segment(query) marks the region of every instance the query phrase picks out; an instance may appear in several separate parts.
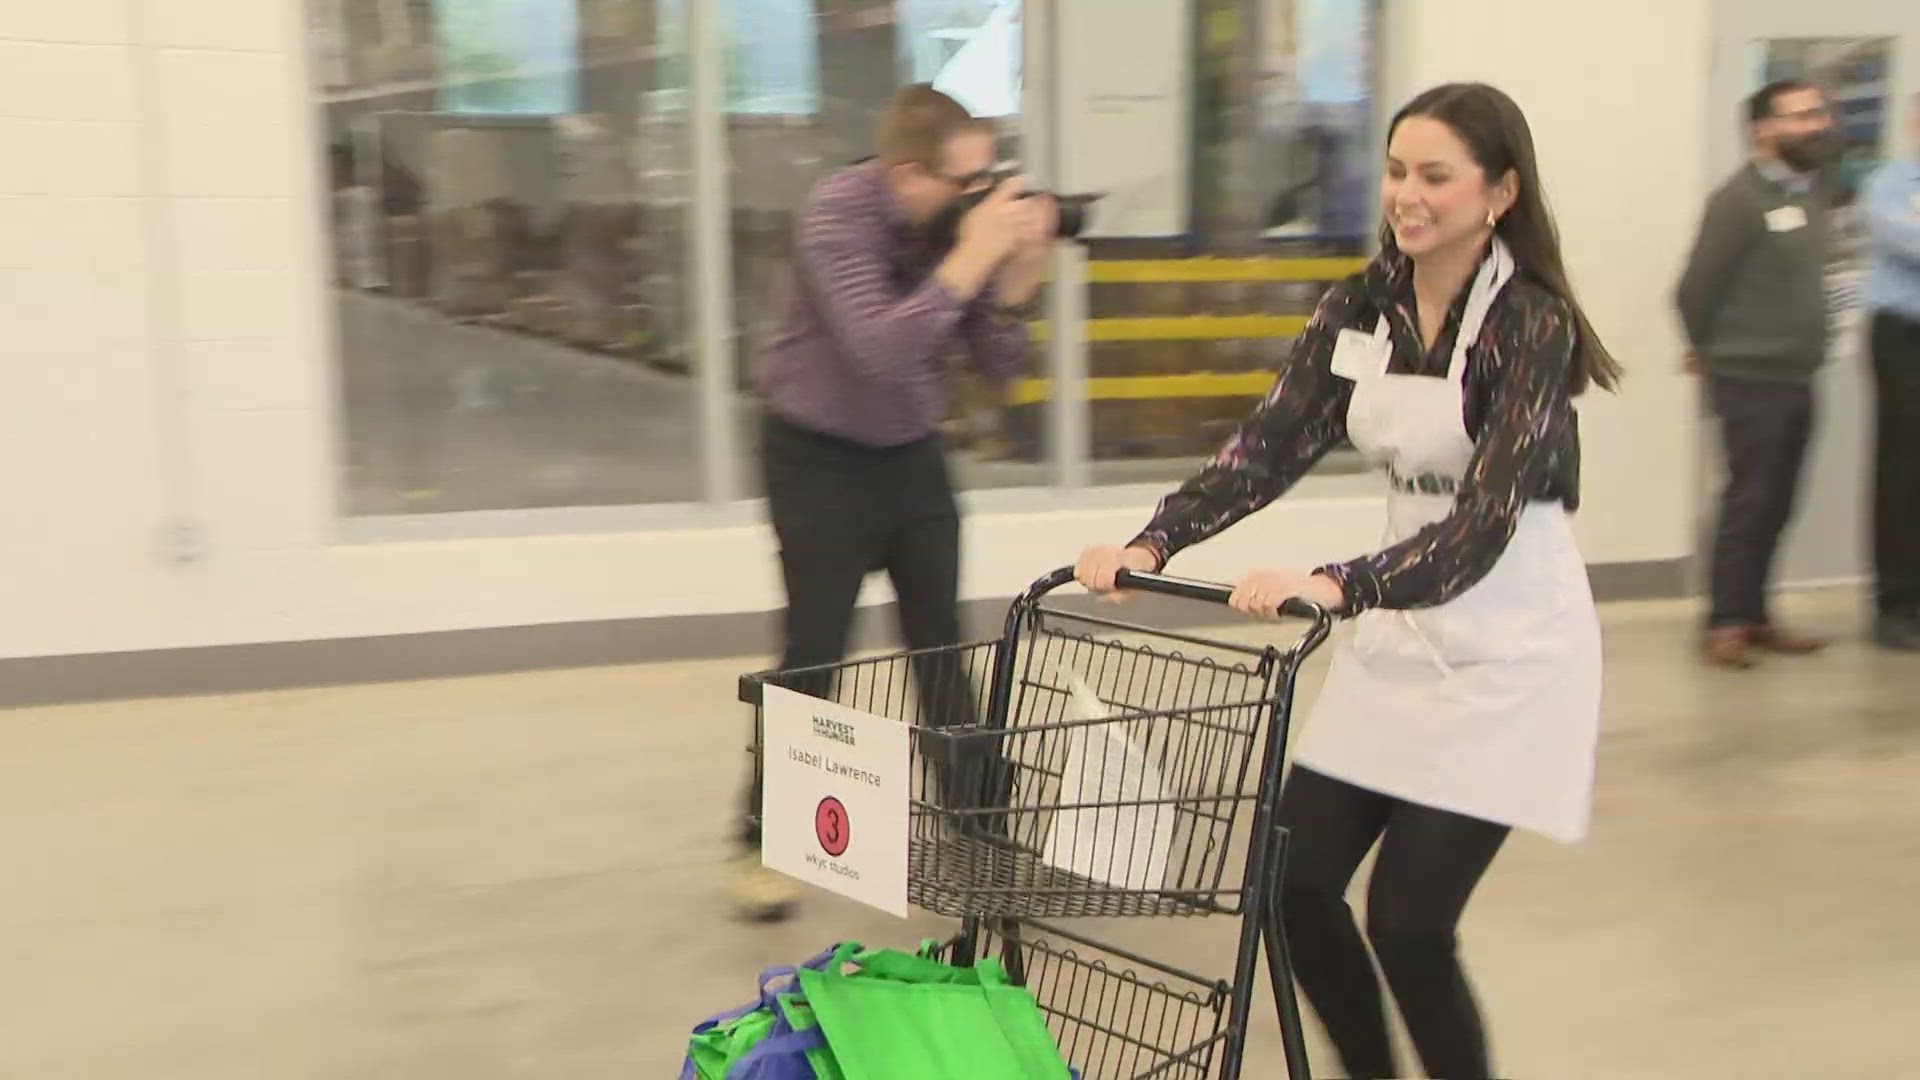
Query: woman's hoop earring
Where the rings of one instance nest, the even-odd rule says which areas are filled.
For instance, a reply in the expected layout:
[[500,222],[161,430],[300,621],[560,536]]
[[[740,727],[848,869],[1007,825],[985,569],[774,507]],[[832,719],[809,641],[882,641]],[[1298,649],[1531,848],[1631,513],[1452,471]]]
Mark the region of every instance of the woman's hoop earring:
[[1497,228],[1498,220],[1499,220],[1494,211],[1490,209],[1487,214],[1486,225],[1491,229]]

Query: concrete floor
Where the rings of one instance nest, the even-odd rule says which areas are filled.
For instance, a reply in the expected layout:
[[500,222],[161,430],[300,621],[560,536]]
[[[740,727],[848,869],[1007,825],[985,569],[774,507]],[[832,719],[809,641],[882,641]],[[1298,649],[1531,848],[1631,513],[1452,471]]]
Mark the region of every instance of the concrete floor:
[[[909,945],[942,922],[902,924],[820,895],[785,927],[743,927],[724,918],[718,870],[741,764],[744,712],[733,701],[734,677],[751,659],[0,714],[0,819],[8,870],[0,879],[0,1078],[149,1080],[603,1078],[674,1075],[690,1024],[743,998],[760,966],[797,959],[842,936]],[[1920,662],[1860,646],[1854,598],[1828,593],[1788,601],[1799,622],[1847,639],[1829,655],[1737,675],[1704,670],[1692,660],[1693,614],[1679,605],[1628,605],[1608,610],[1608,710],[1594,838],[1575,848],[1520,837],[1501,856],[1470,912],[1465,937],[1504,1075],[1527,1078],[1920,1078],[1909,1022],[1920,1009]],[[1220,947],[1226,927],[1208,921],[1136,927],[1136,938],[1184,956]],[[1274,1024],[1263,997],[1256,1006],[1257,1076],[1278,1075]]]

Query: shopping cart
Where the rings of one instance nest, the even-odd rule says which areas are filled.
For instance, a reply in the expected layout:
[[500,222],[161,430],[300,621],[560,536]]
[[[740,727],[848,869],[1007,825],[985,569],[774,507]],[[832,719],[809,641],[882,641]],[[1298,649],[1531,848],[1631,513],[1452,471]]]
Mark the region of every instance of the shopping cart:
[[[757,709],[752,754],[764,758],[767,687],[779,687],[905,726],[912,733],[906,888],[911,906],[962,921],[947,947],[948,961],[963,965],[996,954],[1015,981],[1032,989],[1067,1060],[1087,1080],[1159,1077],[1235,1080],[1244,1066],[1258,956],[1265,947],[1289,1078],[1307,1080],[1309,1069],[1277,905],[1288,837],[1273,824],[1295,683],[1303,662],[1331,632],[1328,612],[1294,600],[1282,612],[1309,625],[1290,646],[1246,647],[1063,607],[1047,598],[1074,577],[1066,568],[1042,577],[1011,605],[1001,639],[743,677],[740,698]],[[1129,919],[1212,917],[1238,920],[1229,975],[1201,974],[1145,945],[1118,944],[1143,936]],[[1124,589],[1223,604],[1232,590],[1214,583],[1122,572]]]

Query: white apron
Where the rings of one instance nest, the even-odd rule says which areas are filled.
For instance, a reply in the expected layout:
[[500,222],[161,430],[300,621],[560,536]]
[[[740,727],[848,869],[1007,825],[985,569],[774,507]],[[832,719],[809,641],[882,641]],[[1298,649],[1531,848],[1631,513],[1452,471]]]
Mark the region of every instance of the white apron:
[[[1485,578],[1443,605],[1415,611],[1369,610],[1334,648],[1330,672],[1294,758],[1301,766],[1384,794],[1573,842],[1585,837],[1589,819],[1601,690],[1601,641],[1597,615],[1569,516],[1557,502],[1528,504],[1506,549]],[[1462,413],[1468,346],[1477,340],[1491,304],[1514,271],[1511,255],[1498,240],[1472,287],[1446,378],[1386,373],[1391,352],[1388,320],[1383,314],[1363,371],[1358,371],[1347,417],[1350,439],[1389,479],[1387,544],[1398,542],[1447,515],[1474,450]]]

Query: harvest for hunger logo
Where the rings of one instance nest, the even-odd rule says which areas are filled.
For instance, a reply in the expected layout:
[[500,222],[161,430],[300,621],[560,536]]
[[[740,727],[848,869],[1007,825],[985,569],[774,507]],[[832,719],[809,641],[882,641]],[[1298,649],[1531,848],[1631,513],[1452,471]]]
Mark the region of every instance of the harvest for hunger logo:
[[812,721],[813,731],[816,736],[844,744],[851,747],[857,745],[852,725],[823,717],[815,716]]

